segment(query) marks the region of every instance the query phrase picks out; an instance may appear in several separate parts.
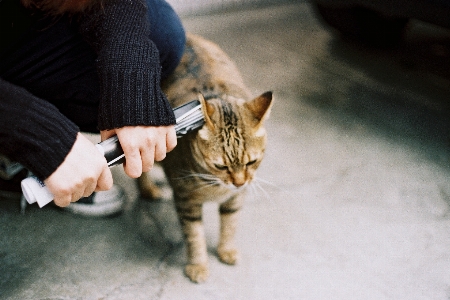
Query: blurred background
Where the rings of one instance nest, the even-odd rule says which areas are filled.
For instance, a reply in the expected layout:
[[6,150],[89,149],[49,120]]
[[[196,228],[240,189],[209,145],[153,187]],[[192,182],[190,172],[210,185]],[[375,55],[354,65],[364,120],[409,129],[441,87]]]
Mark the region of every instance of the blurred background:
[[189,1],[177,0],[170,0],[166,2],[171,4],[177,12],[181,15],[189,15],[206,13],[210,13],[214,11],[225,11],[231,9],[242,9],[246,7],[253,7],[265,5],[273,5],[282,4],[288,2],[299,2],[296,0],[208,0],[204,1],[198,0]]
[[[204,216],[211,268],[209,281],[201,285],[192,284],[183,274],[185,255],[169,192],[160,203],[148,203],[139,198],[135,182],[125,176],[120,168],[114,168],[115,181],[125,188],[128,199],[126,212],[117,218],[99,219],[80,218],[50,206],[43,210],[31,205],[22,216],[17,200],[0,201],[0,298],[5,299],[293,299],[392,299],[449,300],[450,295],[450,31],[445,27],[450,1],[378,1],[336,0],[324,1],[168,0],[180,14],[187,30],[199,34],[216,43],[235,61],[252,93],[257,95],[271,89],[274,93],[275,103],[267,127],[269,139],[266,155],[241,216],[237,243],[241,251],[241,262],[235,266],[225,266],[217,260],[215,251],[218,229],[217,204],[205,205]],[[160,169],[154,169],[153,175],[161,180]]]

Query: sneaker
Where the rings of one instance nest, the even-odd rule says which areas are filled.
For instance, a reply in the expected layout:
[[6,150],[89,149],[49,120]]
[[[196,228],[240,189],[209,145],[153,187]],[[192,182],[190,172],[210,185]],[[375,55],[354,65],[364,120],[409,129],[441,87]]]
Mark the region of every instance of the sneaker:
[[0,178],[0,197],[11,198],[15,198],[20,197],[22,193],[21,186],[20,184],[22,180],[26,178],[28,174],[28,170],[22,170],[9,179],[5,179],[1,177]]
[[76,202],[71,203],[69,206],[62,208],[66,211],[79,215],[90,217],[103,217],[114,216],[119,214],[123,211],[125,200],[125,195],[124,191],[119,185],[114,185],[110,190],[98,192],[94,192],[91,196],[82,198]]
[[22,165],[16,162],[9,160],[6,156],[0,155],[0,179],[7,180],[9,180],[16,176],[19,173],[25,169]]
[[0,197],[5,198],[16,198],[21,196],[21,188],[20,183],[23,179],[27,177],[28,171],[24,167],[17,163],[11,161],[6,157],[0,154]]

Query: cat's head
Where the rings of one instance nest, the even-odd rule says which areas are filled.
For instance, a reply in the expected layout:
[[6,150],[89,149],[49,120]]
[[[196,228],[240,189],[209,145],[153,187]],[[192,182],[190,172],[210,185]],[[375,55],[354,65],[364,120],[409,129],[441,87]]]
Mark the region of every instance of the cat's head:
[[267,137],[263,122],[268,118],[272,104],[272,92],[267,92],[249,101],[229,96],[214,97],[207,100],[200,96],[205,120],[205,124],[198,132],[195,142],[197,156],[196,160],[210,173],[218,178],[226,185],[232,188],[246,186],[253,178],[256,170],[262,161],[265,150]]

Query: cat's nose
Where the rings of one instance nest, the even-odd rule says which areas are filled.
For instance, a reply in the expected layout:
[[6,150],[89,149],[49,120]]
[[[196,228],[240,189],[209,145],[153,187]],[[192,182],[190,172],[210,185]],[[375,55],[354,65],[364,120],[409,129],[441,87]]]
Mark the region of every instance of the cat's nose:
[[241,186],[245,185],[245,182],[233,182],[233,185],[237,187],[241,187]]
[[232,175],[232,181],[233,185],[237,187],[241,187],[241,186],[245,185],[246,181],[246,177],[244,172],[237,172],[233,174]]
[[245,178],[234,178],[233,181],[233,185],[237,187],[240,187],[246,184],[246,182]]

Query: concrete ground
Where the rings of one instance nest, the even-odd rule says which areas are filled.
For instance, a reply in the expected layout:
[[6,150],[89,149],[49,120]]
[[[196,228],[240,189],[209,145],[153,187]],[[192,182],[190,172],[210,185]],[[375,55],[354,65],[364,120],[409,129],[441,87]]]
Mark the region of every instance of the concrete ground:
[[77,217],[51,206],[41,209],[30,205],[24,215],[20,214],[18,202],[11,199],[0,201],[0,299],[7,299],[286,299],[450,299],[450,101],[450,32],[413,22],[402,44],[396,50],[373,50],[343,42],[327,31],[316,19],[308,3],[298,3],[182,18],[187,29],[217,42],[237,63],[254,95],[273,89],[276,100],[270,120],[267,124],[270,138],[266,157],[258,173],[259,179],[244,208],[238,233],[241,261],[236,267],[219,263],[213,250],[217,241],[218,221],[215,204],[205,206],[205,220],[210,256],[211,277],[205,284],[193,284],[183,274],[185,255],[170,200],[157,204],[137,200],[135,183],[124,177],[120,167],[114,169],[116,180],[127,189],[128,200],[126,212],[116,218],[94,219]]

